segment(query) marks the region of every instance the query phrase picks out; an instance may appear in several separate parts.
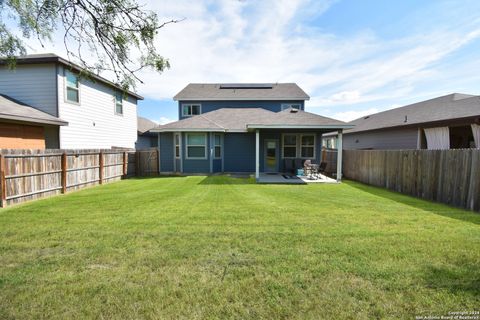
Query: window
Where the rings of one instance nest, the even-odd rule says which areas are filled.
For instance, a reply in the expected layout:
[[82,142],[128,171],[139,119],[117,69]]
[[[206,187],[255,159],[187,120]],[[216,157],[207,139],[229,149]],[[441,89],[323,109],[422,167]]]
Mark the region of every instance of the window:
[[299,110],[301,109],[301,105],[299,104],[283,104],[282,103],[281,108],[282,111],[287,109],[290,108]]
[[180,134],[176,133],[175,133],[174,137],[175,141],[175,158],[180,158]]
[[204,133],[188,133],[186,139],[187,160],[188,159],[206,159],[206,148],[207,150],[206,141],[207,143],[206,134]]
[[315,135],[311,134],[308,135],[304,134],[306,135],[301,135],[301,140],[300,138],[301,144],[301,158],[314,158],[315,156]]
[[215,134],[214,137],[214,158],[218,158],[217,159],[222,157],[221,142],[221,135],[219,134]]
[[79,85],[78,76],[70,71],[65,69],[64,75],[65,73],[66,94],[66,101],[68,102],[79,103]]
[[297,154],[297,135],[295,134],[284,134],[283,137],[283,158],[296,158]]
[[201,105],[199,104],[183,104],[182,107],[182,116],[192,116],[201,114]]
[[115,94],[115,114],[119,115],[123,115],[123,93],[119,91],[116,91]]

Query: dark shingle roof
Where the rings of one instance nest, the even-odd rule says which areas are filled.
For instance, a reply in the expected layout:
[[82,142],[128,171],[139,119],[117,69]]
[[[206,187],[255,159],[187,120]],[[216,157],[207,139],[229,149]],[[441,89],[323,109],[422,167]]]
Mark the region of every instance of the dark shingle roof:
[[355,125],[355,127],[344,132],[346,134],[364,131],[418,124],[422,123],[433,122],[472,117],[480,116],[480,96],[455,93],[444,96],[416,103],[402,107],[370,115],[354,120],[348,123]]
[[328,118],[315,114],[299,110],[286,109],[280,112],[274,112],[259,108],[224,108],[157,127],[151,131],[207,131],[230,132],[246,132],[250,129],[261,128],[284,128],[323,129],[350,128],[351,126],[341,121]]
[[[47,53],[43,54],[33,54],[21,56],[16,57],[16,64],[27,64],[50,63],[59,63],[69,67],[79,72],[80,72],[84,69],[78,65],[71,62],[55,54],[51,53]],[[116,84],[98,75],[92,74],[91,78],[104,83],[119,90],[123,90],[123,88]],[[127,91],[128,94],[134,97],[139,100],[143,100],[144,98],[136,93],[131,91]],[[2,59],[0,56],[0,65],[5,64],[7,59]]]
[[8,96],[0,94],[0,119],[4,119],[17,121],[21,121],[33,123],[56,125],[68,125],[68,123],[60,119],[30,106]]
[[214,84],[190,83],[174,97],[174,100],[189,101],[197,101],[202,100],[206,101],[211,100],[309,100],[309,96],[295,83],[256,84]]

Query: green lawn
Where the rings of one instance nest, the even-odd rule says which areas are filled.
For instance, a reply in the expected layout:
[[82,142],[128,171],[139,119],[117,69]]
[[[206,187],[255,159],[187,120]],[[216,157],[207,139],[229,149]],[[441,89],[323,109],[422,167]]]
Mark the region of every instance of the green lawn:
[[181,177],[126,180],[65,195],[0,210],[0,319],[86,319],[136,319],[141,318],[174,319],[413,319],[417,315],[446,315],[449,311],[480,310],[480,215],[350,182],[330,185],[256,185],[250,179],[214,177]]

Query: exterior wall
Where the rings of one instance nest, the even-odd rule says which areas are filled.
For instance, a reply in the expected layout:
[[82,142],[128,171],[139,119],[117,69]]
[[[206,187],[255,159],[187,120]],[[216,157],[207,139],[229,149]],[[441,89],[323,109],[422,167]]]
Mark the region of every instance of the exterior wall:
[[[255,133],[224,133],[222,141],[222,153],[223,157],[220,159],[211,159],[214,154],[213,143],[214,145],[213,133],[207,133],[207,159],[186,159],[186,134],[182,133],[181,143],[182,151],[182,160],[174,159],[174,133],[160,133],[160,148],[161,172],[182,172],[180,167],[181,165],[184,173],[242,172],[251,173],[255,172]],[[265,139],[270,139],[277,140],[278,144],[278,171],[282,173],[285,169],[285,161],[293,161],[290,159],[284,159],[281,157],[282,153],[282,133],[285,131],[269,131],[260,133],[260,171],[264,172],[264,143]],[[321,158],[321,133],[315,132],[316,137],[315,156],[312,162],[319,163]],[[288,132],[290,133],[308,133],[302,131]],[[304,159],[299,159],[301,167]]]
[[138,150],[143,149],[156,148],[158,145],[158,141],[157,136],[146,136],[138,135],[135,147]]
[[195,102],[189,101],[179,101],[178,105],[179,119],[181,120],[187,118],[182,116],[182,104],[186,104],[197,103],[201,104],[201,114],[205,113],[219,109],[224,108],[263,108],[275,112],[281,111],[281,105],[285,103],[291,103],[300,104],[302,110],[304,110],[304,100],[273,101],[268,101],[256,100],[254,101],[199,101]]
[[17,65],[14,70],[10,70],[5,66],[0,66],[0,93],[7,95],[22,102],[30,105],[53,116],[57,116],[56,81],[56,67],[54,63],[49,64],[27,65]]
[[160,136],[160,172],[174,172],[174,160],[175,162],[174,153],[174,148],[173,133],[161,133]]
[[0,123],[0,149],[45,149],[45,135],[43,126],[26,125],[22,124],[8,123]]
[[255,172],[255,133],[226,133],[224,137],[224,172]]
[[115,110],[114,97],[115,89],[101,82],[95,82],[85,79],[80,79],[79,89],[80,99],[80,104],[75,104],[66,102],[65,95],[65,83],[64,70],[63,66],[58,66],[58,93],[59,117],[70,124],[60,128],[60,147],[69,149],[88,148],[110,148],[115,147],[134,148],[137,137],[137,102],[135,98],[128,96],[128,100],[123,99],[123,115],[116,115]]
[[381,130],[348,134],[343,134],[343,149],[388,149],[392,150],[399,149],[417,149],[418,137],[418,128],[404,128],[402,129],[395,129]]

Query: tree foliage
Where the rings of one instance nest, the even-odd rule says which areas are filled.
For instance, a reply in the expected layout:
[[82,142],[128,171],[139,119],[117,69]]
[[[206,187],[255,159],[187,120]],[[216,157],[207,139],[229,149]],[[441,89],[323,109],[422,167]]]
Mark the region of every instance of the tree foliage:
[[[169,61],[158,53],[154,43],[158,30],[171,23],[175,23],[181,20],[172,20],[161,23],[155,13],[147,10],[134,0],[0,0],[0,56],[8,59],[10,67],[15,65],[15,56],[27,54],[27,45],[24,40],[35,38],[43,45],[47,41],[51,41],[55,32],[59,29],[63,32],[63,40],[69,59],[76,62],[89,72],[98,74],[105,71],[113,74],[114,82],[127,89],[142,81],[138,76],[138,72],[146,67],[161,72],[170,67]],[[15,21],[22,33],[21,37],[13,32],[7,23]],[[96,62],[92,63],[87,60],[90,55],[96,57]]]

